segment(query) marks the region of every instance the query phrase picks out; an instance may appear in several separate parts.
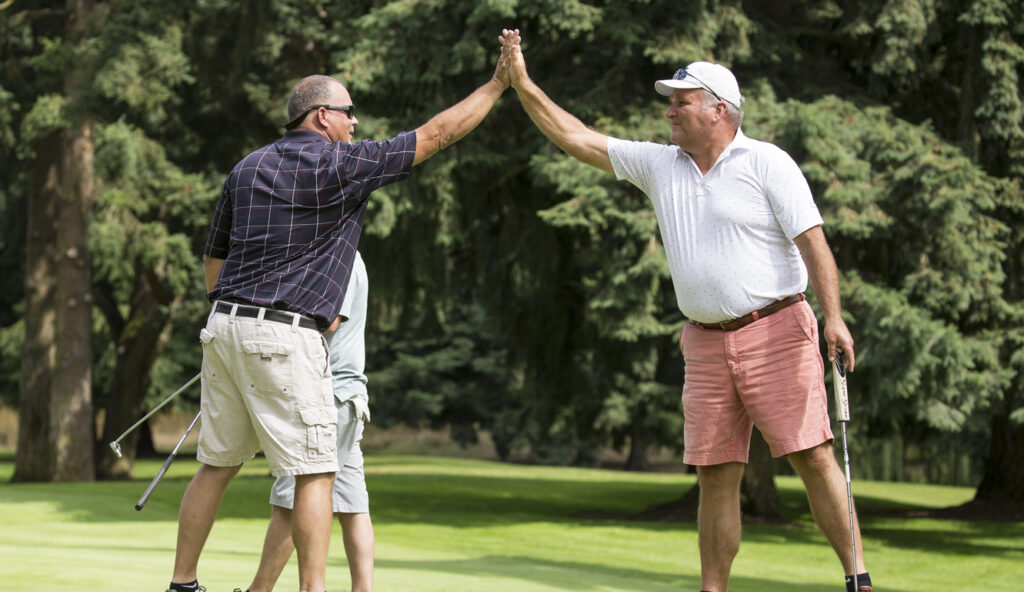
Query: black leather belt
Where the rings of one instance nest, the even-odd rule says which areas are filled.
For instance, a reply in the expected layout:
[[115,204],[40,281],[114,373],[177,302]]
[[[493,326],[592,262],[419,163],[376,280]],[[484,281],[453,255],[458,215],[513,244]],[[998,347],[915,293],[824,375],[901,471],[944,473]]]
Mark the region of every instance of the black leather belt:
[[215,305],[214,312],[226,314],[231,314],[233,308],[237,306],[234,316],[246,318],[258,318],[260,310],[264,310],[263,319],[267,321],[277,322],[291,325],[294,321],[295,316],[299,317],[298,326],[304,328],[320,331],[319,327],[313,319],[294,313],[239,304],[235,304],[221,301]]
[[804,301],[806,297],[802,292],[795,295],[779,300],[759,310],[735,319],[714,323],[702,323],[694,321],[689,321],[693,324],[703,329],[723,331],[730,331],[738,329],[748,325],[759,319],[770,315],[798,302]]

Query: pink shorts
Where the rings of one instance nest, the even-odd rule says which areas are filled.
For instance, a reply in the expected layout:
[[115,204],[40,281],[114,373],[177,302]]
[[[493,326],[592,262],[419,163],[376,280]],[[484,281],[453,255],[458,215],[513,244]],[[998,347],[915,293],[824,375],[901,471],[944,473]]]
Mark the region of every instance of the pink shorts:
[[807,302],[799,302],[738,330],[730,331],[706,330],[687,322],[679,336],[686,372],[682,400],[684,411],[684,463],[701,466],[733,462],[747,462],[752,426],[756,425],[770,446],[772,455],[778,457],[832,441],[824,376],[824,364],[819,350],[817,321]]

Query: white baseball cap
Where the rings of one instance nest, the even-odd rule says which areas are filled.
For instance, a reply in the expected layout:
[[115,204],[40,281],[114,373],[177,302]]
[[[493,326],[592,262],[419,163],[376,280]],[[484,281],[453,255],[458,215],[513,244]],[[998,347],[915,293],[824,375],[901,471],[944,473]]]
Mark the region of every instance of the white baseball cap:
[[671,79],[657,81],[655,87],[657,92],[670,97],[675,89],[703,89],[709,91],[718,98],[728,102],[737,107],[745,100],[740,93],[739,87],[735,77],[729,69],[721,65],[702,61],[698,61],[678,70]]

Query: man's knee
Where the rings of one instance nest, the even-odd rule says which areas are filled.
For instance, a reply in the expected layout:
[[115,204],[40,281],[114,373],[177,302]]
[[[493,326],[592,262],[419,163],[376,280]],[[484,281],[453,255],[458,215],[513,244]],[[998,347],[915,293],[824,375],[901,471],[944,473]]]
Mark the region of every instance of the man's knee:
[[698,467],[698,479],[702,490],[714,490],[719,491],[731,489],[739,487],[745,467],[744,463],[733,462],[715,465],[701,466]]
[[219,467],[206,464],[202,464],[192,481],[195,487],[200,487],[204,489],[213,488],[225,489],[238,472],[241,465],[226,467]]
[[788,457],[789,461],[800,474],[805,477],[811,474],[824,474],[839,467],[835,457],[831,443],[824,443],[806,450],[791,453]]
[[300,475],[295,475],[295,486],[297,490],[302,487],[306,487],[311,485],[316,486],[323,486],[324,483],[333,484],[335,476],[335,472],[326,472],[324,473],[320,473]]

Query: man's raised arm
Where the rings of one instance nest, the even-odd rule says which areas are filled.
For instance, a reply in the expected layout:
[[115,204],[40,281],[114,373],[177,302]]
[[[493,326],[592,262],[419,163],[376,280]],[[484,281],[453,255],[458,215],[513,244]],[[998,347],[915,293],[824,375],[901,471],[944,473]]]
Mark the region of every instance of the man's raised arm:
[[580,120],[557,105],[529,78],[520,44],[521,39],[518,30],[504,30],[499,40],[504,50],[510,51],[511,65],[511,85],[516,89],[521,103],[533,122],[547,137],[564,151],[580,161],[608,172],[613,172],[607,149],[608,137],[584,125]]
[[482,121],[509,85],[509,72],[510,50],[503,46],[493,77],[485,84],[458,103],[433,117],[426,123],[416,129],[416,149],[413,164],[416,165],[465,136]]

